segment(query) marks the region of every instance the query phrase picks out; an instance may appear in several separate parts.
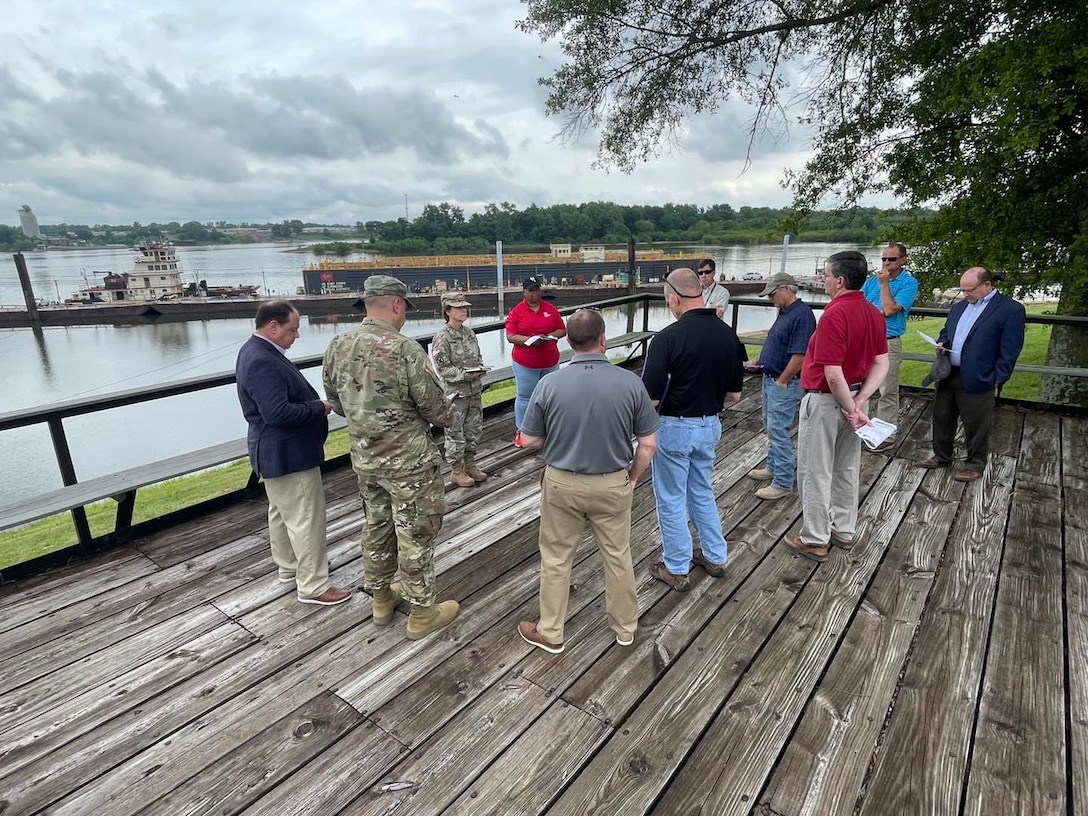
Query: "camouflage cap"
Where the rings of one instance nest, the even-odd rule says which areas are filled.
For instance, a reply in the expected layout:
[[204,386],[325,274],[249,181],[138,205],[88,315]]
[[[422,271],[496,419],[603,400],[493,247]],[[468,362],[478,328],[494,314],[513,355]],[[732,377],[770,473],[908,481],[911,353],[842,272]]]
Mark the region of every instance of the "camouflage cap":
[[443,309],[447,307],[461,307],[459,306],[469,307],[470,304],[463,292],[446,292],[441,295],[441,305]]
[[364,281],[364,298],[384,296],[399,296],[405,300],[408,309],[415,309],[414,305],[408,297],[408,289],[404,283],[395,277],[387,275],[371,275]]

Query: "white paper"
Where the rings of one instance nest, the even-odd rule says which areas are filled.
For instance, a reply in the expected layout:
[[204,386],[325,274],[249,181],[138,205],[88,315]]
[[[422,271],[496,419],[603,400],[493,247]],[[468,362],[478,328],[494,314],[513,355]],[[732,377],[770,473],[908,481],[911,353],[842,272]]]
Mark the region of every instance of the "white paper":
[[916,329],[916,333],[927,343],[932,346],[937,346],[937,340],[926,334]]
[[873,418],[870,425],[863,426],[855,431],[857,435],[866,445],[871,450],[876,448],[893,435],[898,427],[878,418]]
[[472,367],[464,369],[468,373],[477,373],[486,372],[491,370],[491,366],[479,366],[477,367]]
[[533,335],[526,340],[525,343],[526,346],[532,346],[539,342],[543,339],[541,335]]

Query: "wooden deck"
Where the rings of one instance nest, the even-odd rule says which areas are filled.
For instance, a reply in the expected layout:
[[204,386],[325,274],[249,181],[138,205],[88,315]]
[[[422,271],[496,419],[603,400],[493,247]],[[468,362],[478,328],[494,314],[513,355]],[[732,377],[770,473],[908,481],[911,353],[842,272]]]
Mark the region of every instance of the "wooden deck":
[[[539,458],[510,447],[510,417],[489,420],[483,465],[495,474],[485,487],[453,491],[437,557],[441,595],[462,601],[462,616],[442,635],[416,643],[404,638],[404,609],[390,628],[375,629],[364,591],[340,608],[303,607],[276,578],[266,543],[263,502],[253,502],[150,537],[82,564],[0,589],[0,814],[132,814],[644,814],[783,815],[1088,814],[1088,421],[1006,407],[998,411],[991,465],[984,480],[969,486],[911,465],[928,452],[928,400],[917,395],[905,401],[901,443],[894,456],[864,454],[860,542],[818,566],[794,555],[780,542],[799,525],[797,500],[761,504],[744,474],[763,460],[757,393],[728,410],[714,481],[731,549],[726,577],[715,581],[696,569],[691,593],[673,593],[647,576],[660,548],[649,481],[636,490],[632,541],[642,615],[634,648],[618,648],[605,620],[600,560],[587,542],[573,571],[566,653],[552,657],[521,642],[514,625],[536,614]],[[338,584],[361,586],[360,509],[350,471],[328,477],[332,573]]]

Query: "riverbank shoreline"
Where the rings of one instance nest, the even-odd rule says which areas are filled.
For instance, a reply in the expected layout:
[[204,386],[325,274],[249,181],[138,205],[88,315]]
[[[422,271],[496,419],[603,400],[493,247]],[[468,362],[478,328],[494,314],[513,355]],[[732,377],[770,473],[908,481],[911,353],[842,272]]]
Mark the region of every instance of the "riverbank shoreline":
[[[153,323],[249,318],[254,316],[261,299],[212,299],[208,298],[132,304],[91,304],[64,306],[38,307],[36,322],[26,309],[0,309],[0,329],[93,325],[145,325]],[[366,310],[363,299],[356,293],[337,295],[300,295],[287,298],[303,316],[364,315]],[[545,287],[545,297],[563,307],[627,295],[627,287],[585,286]],[[497,292],[493,289],[480,289],[464,293],[473,307],[489,309],[497,306]],[[419,311],[440,313],[440,293],[411,294],[411,299]],[[734,281],[727,285],[732,295],[748,295],[759,292],[764,282]],[[504,290],[504,306],[508,311],[521,299],[521,290],[515,287]],[[638,292],[661,294],[663,284],[640,284]]]

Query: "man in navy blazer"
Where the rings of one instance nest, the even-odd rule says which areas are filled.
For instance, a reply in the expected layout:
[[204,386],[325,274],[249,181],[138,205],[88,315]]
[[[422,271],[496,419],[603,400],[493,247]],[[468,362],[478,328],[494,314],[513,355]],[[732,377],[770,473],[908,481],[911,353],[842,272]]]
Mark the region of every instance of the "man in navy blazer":
[[963,422],[967,452],[964,468],[953,477],[960,482],[973,482],[980,478],[988,461],[989,443],[996,390],[1009,380],[1024,343],[1026,315],[1022,304],[996,291],[994,275],[984,267],[972,267],[960,279],[960,290],[964,298],[952,308],[939,337],[938,354],[950,355],[951,373],[937,384],[932,419],[933,456],[917,464],[926,468],[948,467],[953,461],[953,445],[958,419]]
[[352,593],[329,584],[326,533],[326,508],[320,469],[325,456],[323,447],[328,431],[329,401],[323,400],[285,353],[299,336],[299,314],[287,300],[263,302],[257,311],[255,332],[239,351],[236,366],[237,391],[243,413],[249,425],[247,440],[251,465],[264,484],[269,503],[268,518],[271,549],[281,583],[295,583],[299,602],[331,606],[347,600]]

